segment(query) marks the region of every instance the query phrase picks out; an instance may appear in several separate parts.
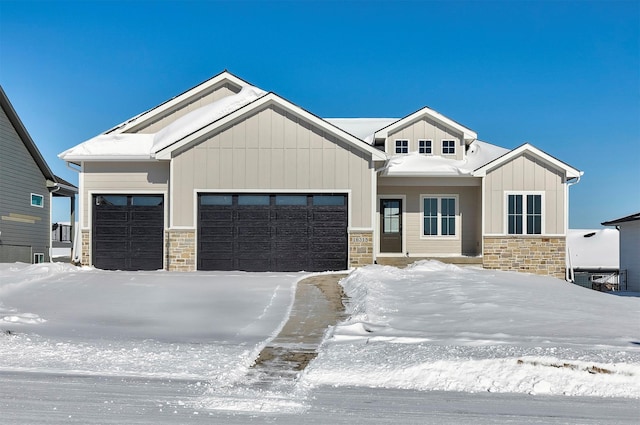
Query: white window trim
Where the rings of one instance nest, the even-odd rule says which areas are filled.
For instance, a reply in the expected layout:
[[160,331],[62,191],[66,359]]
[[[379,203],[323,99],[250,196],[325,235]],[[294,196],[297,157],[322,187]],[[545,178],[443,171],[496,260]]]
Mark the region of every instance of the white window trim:
[[[435,240],[439,239],[444,240],[460,240],[461,218],[459,210],[460,206],[458,194],[420,194],[420,239],[427,240]],[[441,198],[454,198],[456,203],[455,214],[455,235],[441,235]],[[437,217],[438,235],[424,235],[424,198],[434,198],[438,199],[438,213]]]
[[[432,139],[419,139],[418,142],[418,152],[422,155],[433,155],[434,153],[434,144]],[[421,153],[420,150],[420,143],[423,142],[430,142],[430,145],[431,153]]]
[[[31,193],[30,196],[30,205],[34,207],[43,208],[45,203],[44,200],[44,196],[36,193]],[[33,197],[35,196],[40,197],[42,202],[41,201],[41,205],[34,204],[33,201]]]
[[[410,151],[410,143],[409,139],[395,139],[393,147],[394,151],[392,151],[396,154],[402,154],[409,153]],[[407,144],[407,152],[399,152],[397,151],[398,147],[397,143],[399,142],[406,142]]]
[[[545,216],[546,216],[545,197],[545,191],[504,191],[504,215],[503,219],[504,231],[504,235],[511,236],[537,236],[546,235]],[[526,233],[526,223],[527,210],[526,197],[528,195],[541,195],[541,234],[530,234]],[[509,195],[523,195],[523,230],[525,233],[517,234],[516,233],[512,234],[508,232],[508,227],[509,205],[508,201]]]
[[[442,139],[441,142],[441,149],[442,155],[447,155],[449,156],[456,155],[456,140],[454,139]],[[453,153],[446,153],[444,152],[445,148],[445,142],[453,142]]]
[[[44,253],[33,253],[33,264],[37,264],[44,263],[45,261]],[[41,258],[41,261],[36,261],[37,258]]]

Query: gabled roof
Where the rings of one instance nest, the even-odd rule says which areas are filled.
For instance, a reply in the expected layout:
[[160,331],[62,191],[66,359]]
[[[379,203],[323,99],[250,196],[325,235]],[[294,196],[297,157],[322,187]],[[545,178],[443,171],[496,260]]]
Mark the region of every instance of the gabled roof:
[[105,134],[116,132],[120,133],[131,130],[155,119],[174,107],[183,103],[189,103],[190,99],[200,96],[210,88],[215,87],[226,82],[230,83],[236,86],[240,89],[246,86],[250,86],[249,83],[232,74],[226,70],[201,83],[168,100],[155,107],[133,117],[124,122],[117,125],[104,133]]
[[238,119],[259,108],[271,105],[276,105],[301,118],[317,126],[342,139],[356,148],[364,152],[371,153],[373,160],[386,160],[387,157],[385,153],[373,147],[356,137],[315,115],[279,96],[272,92],[270,92],[245,105],[192,133],[180,140],[158,151],[155,155],[156,159],[171,159],[171,153],[178,149],[184,148],[200,140],[217,129]]
[[425,107],[417,111],[400,119],[393,123],[375,132],[374,138],[387,138],[389,133],[420,119],[424,117],[430,118],[446,126],[453,128],[463,134],[463,139],[471,141],[477,139],[477,133],[472,130],[465,127],[453,120],[428,107]]
[[517,148],[501,156],[479,168],[474,171],[473,175],[479,177],[485,177],[487,172],[525,153],[529,153],[540,159],[544,162],[553,167],[564,171],[567,179],[578,178],[582,176],[583,172],[576,169],[537,148],[529,143],[525,143]]
[[45,178],[54,182],[56,182],[56,178],[47,164],[16,112],[3,89],[0,85],[0,105],[5,112],[9,120],[27,149],[33,158]]
[[610,221],[606,221],[602,223],[601,224],[605,226],[615,225],[623,223],[628,222],[639,220],[640,220],[640,212],[631,215],[616,219]]

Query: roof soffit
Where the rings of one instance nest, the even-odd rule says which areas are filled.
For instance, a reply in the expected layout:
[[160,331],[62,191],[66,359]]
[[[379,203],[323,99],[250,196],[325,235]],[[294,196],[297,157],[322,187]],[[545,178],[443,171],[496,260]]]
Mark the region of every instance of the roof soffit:
[[317,116],[284,99],[272,92],[265,95],[189,135],[173,144],[157,152],[155,156],[156,159],[171,159],[173,152],[188,149],[193,145],[207,138],[213,133],[237,122],[245,118],[249,115],[269,106],[277,106],[309,123],[326,131],[358,149],[371,155],[374,161],[384,161],[388,158],[385,153],[371,146],[365,142],[339,128]]

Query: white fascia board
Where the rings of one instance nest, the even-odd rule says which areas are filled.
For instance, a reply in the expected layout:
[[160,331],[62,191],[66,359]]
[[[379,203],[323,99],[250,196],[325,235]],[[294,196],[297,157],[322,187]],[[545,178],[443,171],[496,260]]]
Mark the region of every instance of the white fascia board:
[[180,140],[156,153],[155,159],[170,160],[173,152],[199,140],[217,129],[226,125],[236,120],[258,108],[272,104],[278,106],[339,137],[360,150],[371,154],[373,160],[386,161],[387,157],[385,153],[371,146],[365,142],[305,110],[280,97],[274,93],[271,92],[263,96],[227,115]]
[[539,149],[529,143],[525,143],[517,148],[475,170],[472,174],[477,177],[485,177],[488,171],[490,171],[503,164],[517,157],[526,152],[532,154],[546,163],[557,169],[565,171],[567,179],[577,178],[583,176],[583,172],[574,168]]
[[104,162],[121,162],[125,161],[148,162],[155,162],[156,160],[148,154],[144,155],[90,155],[64,156],[62,159],[68,162],[74,163],[78,163],[82,161],[86,161],[93,162],[91,161]]
[[447,117],[428,107],[425,107],[417,111],[374,133],[374,140],[377,138],[387,138],[389,133],[400,127],[421,117],[426,115],[445,125],[453,128],[461,132],[465,140],[473,140],[477,139],[477,133],[472,130],[467,128]]
[[125,132],[146,122],[151,120],[192,97],[226,80],[241,87],[249,85],[250,84],[235,76],[227,71],[223,72],[190,89],[175,97],[157,106],[139,114],[121,123],[106,131],[104,134]]

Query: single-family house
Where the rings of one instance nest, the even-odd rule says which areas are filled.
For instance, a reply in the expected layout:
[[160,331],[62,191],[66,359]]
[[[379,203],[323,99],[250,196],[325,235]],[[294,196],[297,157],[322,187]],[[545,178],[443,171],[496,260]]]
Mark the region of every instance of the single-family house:
[[0,88],[0,262],[18,262],[35,263],[51,261],[51,198],[55,196],[67,197],[71,198],[71,216],[74,212],[74,198],[78,189],[68,182],[54,175],[39,151],[2,88]]
[[400,258],[475,258],[486,268],[526,271],[564,278],[570,185],[578,181],[582,172],[527,143],[511,151],[479,140],[476,132],[426,106],[402,118],[321,118],[272,92],[266,92],[225,71],[199,85],[84,142],[61,153],[59,157],[76,167],[80,174],[80,225],[82,237],[82,263],[109,269],[224,270],[316,271],[342,269]]
[[626,281],[624,272],[620,274],[619,251],[619,230],[610,228],[603,228],[599,229],[569,229],[567,236],[567,266],[569,270],[569,277],[575,284],[592,289],[604,290],[625,289]]
[[627,291],[640,292],[640,212],[631,215],[601,223],[603,226],[614,226],[620,231],[619,242],[619,262],[621,270],[626,270],[627,286]]

